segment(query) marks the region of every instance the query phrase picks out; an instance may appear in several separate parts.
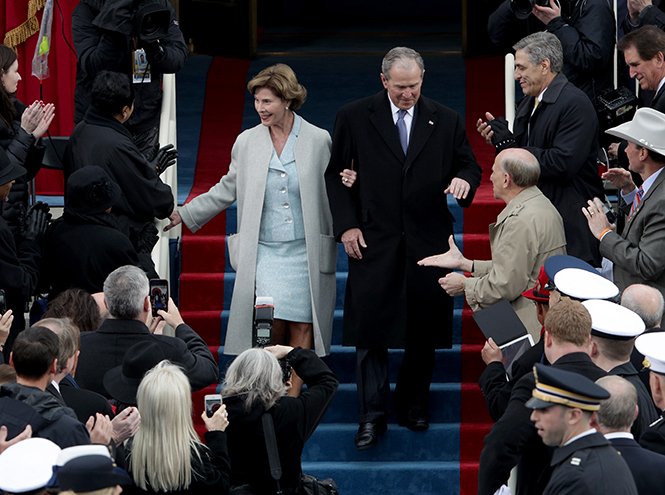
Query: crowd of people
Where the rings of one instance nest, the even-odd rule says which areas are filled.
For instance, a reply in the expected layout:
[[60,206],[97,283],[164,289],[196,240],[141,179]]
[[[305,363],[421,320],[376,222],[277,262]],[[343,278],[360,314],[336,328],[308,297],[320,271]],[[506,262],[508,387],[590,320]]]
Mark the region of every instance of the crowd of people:
[[[308,94],[292,69],[281,63],[264,69],[247,83],[260,123],[237,136],[228,172],[208,191],[179,208],[160,174],[178,159],[175,148],[158,144],[157,121],[161,73],[179,71],[188,53],[169,2],[82,0],[74,11],[72,26],[77,53],[76,124],[64,156],[65,202],[63,217],[51,222],[48,206],[28,203],[26,184],[39,170],[45,147],[40,142],[56,110],[39,100],[26,107],[14,97],[20,78],[15,52],[0,46],[0,290],[0,379],[0,490],[10,493],[74,492],[129,493],[303,493],[302,450],[332,402],[339,380],[320,358],[330,353],[336,286],[337,243],[342,243],[350,264],[344,302],[343,345],[356,347],[359,427],[354,441],[356,450],[371,449],[387,431],[390,397],[388,349],[405,349],[392,401],[399,426],[420,431],[429,429],[429,392],[437,349],[452,347],[453,297],[463,296],[475,313],[507,300],[535,344],[506,369],[501,348],[490,338],[480,353],[487,366],[479,380],[493,423],[479,461],[478,494],[506,494],[511,470],[517,465],[517,494],[624,493],[659,492],[665,470],[665,332],[661,332],[665,302],[665,124],[661,96],[665,86],[665,15],[647,0],[629,0],[618,47],[645,96],[632,119],[609,128],[596,115],[598,96],[611,87],[615,24],[611,6],[605,0],[555,1],[525,9],[517,2],[505,0],[488,21],[491,40],[516,54],[514,76],[523,93],[513,124],[488,112],[476,121],[477,132],[497,152],[490,176],[494,197],[506,205],[490,228],[491,260],[469,260],[455,244],[448,195],[464,208],[472,204],[482,176],[459,114],[421,94],[426,66],[419,52],[396,46],[382,58],[380,92],[347,104],[338,110],[332,137],[297,114]],[[185,322],[172,298],[162,310],[151,306],[149,278],[159,278],[150,255],[156,239],[155,219],[169,219],[167,230],[182,224],[195,231],[237,201],[238,234],[227,238],[231,265],[237,272],[223,352],[236,355],[222,379],[223,404],[201,415],[206,431],[202,442],[193,425],[191,392],[219,383],[219,368],[205,341]],[[254,349],[252,334],[254,299],[263,295],[274,298],[273,346]],[[25,306],[34,294],[48,294],[46,306],[26,330]],[[163,22],[154,32],[134,23],[143,8]],[[617,188],[619,207],[609,215],[603,180]],[[597,157],[604,146],[615,165],[600,174]],[[30,477],[21,470],[22,462],[31,466]]]

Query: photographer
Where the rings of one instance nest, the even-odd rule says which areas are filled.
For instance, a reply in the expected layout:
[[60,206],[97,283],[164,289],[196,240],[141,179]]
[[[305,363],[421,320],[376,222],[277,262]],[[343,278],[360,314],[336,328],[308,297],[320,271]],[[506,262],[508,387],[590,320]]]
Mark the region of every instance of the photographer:
[[126,125],[138,147],[149,161],[155,158],[158,147],[158,129],[162,95],[161,78],[162,73],[176,73],[185,65],[188,52],[173,9],[167,0],[81,0],[74,10],[72,17],[72,35],[78,59],[75,98],[75,123],[81,122],[91,102],[91,91],[94,78],[102,70],[114,71],[133,76],[136,96],[136,109]]
[[538,31],[546,31],[555,35],[560,41],[563,48],[564,62],[563,73],[571,83],[586,93],[592,102],[601,91],[612,87],[612,59],[615,35],[615,22],[611,4],[606,0],[549,0],[504,0],[494,13],[490,16],[488,23],[488,32],[490,39],[506,53],[510,52],[512,45],[525,36]]
[[[298,493],[301,475],[300,459],[304,445],[321,421],[331,403],[338,386],[338,379],[315,353],[309,350],[278,345],[263,349],[255,348],[247,350],[234,359],[227,371],[223,386],[224,400],[229,416],[229,426],[226,431],[232,470],[231,486],[244,486],[244,493],[259,494],[274,494],[278,488],[271,475],[262,425],[262,415],[266,412],[272,416],[282,472],[280,483],[284,493]],[[285,396],[291,382],[283,380],[288,373],[288,365],[283,369],[277,359],[285,359],[308,387],[297,398]]]

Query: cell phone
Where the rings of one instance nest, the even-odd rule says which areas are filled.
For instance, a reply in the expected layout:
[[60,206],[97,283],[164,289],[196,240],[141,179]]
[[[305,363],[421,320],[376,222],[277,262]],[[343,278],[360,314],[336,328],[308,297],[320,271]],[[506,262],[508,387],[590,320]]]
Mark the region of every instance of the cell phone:
[[210,394],[205,396],[204,401],[206,414],[209,418],[213,416],[216,411],[221,407],[222,403],[222,395],[218,394]]
[[7,309],[5,295],[5,291],[2,289],[0,289],[0,315],[4,315],[6,313]]
[[164,279],[150,279],[150,299],[153,317],[159,316],[157,312],[159,310],[168,311],[168,302],[169,298],[168,285],[168,281]]

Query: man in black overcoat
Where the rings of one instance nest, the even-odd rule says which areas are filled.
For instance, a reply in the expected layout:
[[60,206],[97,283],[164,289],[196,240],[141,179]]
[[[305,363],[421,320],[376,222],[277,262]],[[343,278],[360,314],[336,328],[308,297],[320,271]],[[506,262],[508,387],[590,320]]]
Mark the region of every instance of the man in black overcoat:
[[488,143],[493,145],[498,153],[506,148],[519,147],[528,150],[536,157],[541,167],[538,187],[558,210],[564,222],[568,254],[581,259],[598,268],[601,264],[601,257],[598,250],[598,240],[590,234],[581,210],[589,199],[605,197],[602,182],[598,172],[597,158],[599,149],[598,138],[599,125],[594,106],[586,95],[569,81],[562,71],[564,57],[561,42],[551,33],[539,32],[526,37],[515,44],[515,68],[514,77],[520,84],[525,96],[518,105],[512,133],[508,128],[507,121],[502,117],[496,118],[488,112],[485,116],[487,120],[479,119],[477,125],[478,130]]
[[[395,402],[399,423],[412,429],[427,429],[428,397],[436,348],[451,348],[453,299],[441,291],[438,281],[448,270],[416,265],[422,258],[447,251],[454,219],[447,206],[447,193],[451,194],[463,208],[470,205],[481,178],[481,171],[466,136],[464,123],[459,114],[444,106],[420,95],[425,66],[420,55],[411,49],[399,47],[390,51],[383,60],[381,77],[385,90],[375,95],[350,103],[339,110],[334,129],[332,151],[326,177],[336,239],[343,242],[349,258],[349,274],[345,297],[343,345],[357,347],[357,374],[360,428],[356,440],[356,448],[360,450],[376,445],[378,435],[385,433],[389,390],[387,357],[389,348],[406,349],[397,380]],[[345,187],[338,174],[347,168],[352,168],[359,174],[352,188]]]

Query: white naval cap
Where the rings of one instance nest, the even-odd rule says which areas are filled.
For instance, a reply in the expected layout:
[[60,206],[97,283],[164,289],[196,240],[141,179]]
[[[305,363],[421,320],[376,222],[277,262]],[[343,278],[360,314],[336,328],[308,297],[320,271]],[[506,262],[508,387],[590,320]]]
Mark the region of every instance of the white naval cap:
[[619,294],[619,289],[615,284],[602,276],[598,273],[594,273],[577,268],[567,268],[559,271],[554,277],[554,283],[556,290],[565,295],[579,300],[598,299],[609,299],[615,297]]
[[587,309],[591,316],[592,320],[592,329],[591,334],[606,338],[620,340],[625,340],[636,337],[644,332],[646,327],[641,317],[631,310],[618,304],[605,300],[593,299],[584,301],[581,304]]
[[55,465],[61,467],[71,460],[81,456],[94,455],[102,455],[111,458],[111,455],[107,446],[99,444],[91,444],[89,445],[79,445],[66,448],[61,451],[57,457]]
[[0,490],[13,493],[22,493],[44,488],[52,476],[54,463],[61,450],[57,445],[49,440],[41,438],[29,438],[13,445],[6,449],[0,456]]
[[644,367],[658,373],[665,374],[665,332],[650,332],[637,337],[635,344],[635,348],[646,357],[643,362]]

